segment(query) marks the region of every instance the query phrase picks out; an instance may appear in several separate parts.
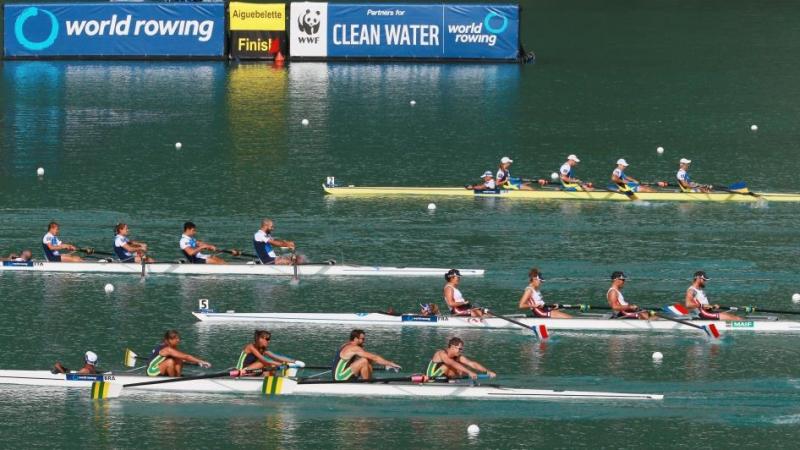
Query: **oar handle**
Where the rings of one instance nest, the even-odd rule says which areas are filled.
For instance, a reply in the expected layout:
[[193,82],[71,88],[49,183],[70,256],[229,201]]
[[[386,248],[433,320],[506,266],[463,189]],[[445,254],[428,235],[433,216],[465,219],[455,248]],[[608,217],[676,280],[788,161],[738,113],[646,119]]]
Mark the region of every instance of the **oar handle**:
[[741,311],[747,314],[758,312],[770,313],[777,314],[781,314],[800,315],[800,311],[775,310],[769,309],[763,309],[756,306],[752,306],[751,305],[738,307],[736,306],[720,306],[720,309],[727,309],[731,311]]
[[114,253],[101,251],[98,251],[91,247],[79,247],[78,246],[77,251],[90,255],[94,254],[106,256],[115,256]]

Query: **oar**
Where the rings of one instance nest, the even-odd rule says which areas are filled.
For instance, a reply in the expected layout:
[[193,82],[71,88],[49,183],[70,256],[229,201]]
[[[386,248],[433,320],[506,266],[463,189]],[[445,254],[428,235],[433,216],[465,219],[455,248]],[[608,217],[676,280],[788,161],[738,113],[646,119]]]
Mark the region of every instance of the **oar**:
[[486,308],[483,308],[486,313],[490,314],[495,317],[499,318],[521,327],[532,331],[537,339],[544,340],[549,339],[549,332],[544,324],[529,326],[523,323],[505,316],[496,313]]
[[761,195],[753,192],[749,191],[746,182],[738,182],[734,183],[727,187],[724,186],[712,185],[713,189],[735,194],[752,196],[755,197],[761,197]]
[[111,252],[98,251],[93,248],[89,247],[82,247],[77,249],[77,251],[79,251],[88,255],[97,254],[97,255],[110,256],[115,256],[115,254]]
[[298,266],[297,261],[296,249],[294,247],[292,248],[291,249],[291,259],[293,267],[293,278],[291,282],[293,284],[299,284]]
[[800,311],[775,310],[767,309],[763,309],[756,306],[744,306],[740,307],[734,306],[720,306],[720,309],[727,309],[731,311],[741,311],[748,315],[757,311],[767,313],[779,314],[800,315]]
[[689,321],[675,318],[672,317],[667,314],[663,314],[658,312],[653,312],[655,316],[660,318],[682,324],[691,327],[699,329],[705,332],[708,336],[712,336],[718,339],[721,335],[713,322],[708,325],[700,325],[694,324]]
[[237,377],[247,375],[254,375],[262,373],[263,369],[255,370],[233,370],[222,372],[194,376],[180,377],[158,380],[128,384],[124,385],[105,381],[96,381],[92,383],[92,392],[91,390],[92,399],[102,399],[119,397],[123,389],[132,387],[161,384],[206,379],[228,377]]
[[141,279],[143,280],[146,276],[146,271],[147,257],[145,253],[140,254],[141,270]]
[[633,201],[638,199],[633,191],[629,190],[615,190],[600,186],[595,186],[593,183],[589,182],[587,183],[582,183],[581,186],[589,185],[593,187],[594,189],[624,195]]

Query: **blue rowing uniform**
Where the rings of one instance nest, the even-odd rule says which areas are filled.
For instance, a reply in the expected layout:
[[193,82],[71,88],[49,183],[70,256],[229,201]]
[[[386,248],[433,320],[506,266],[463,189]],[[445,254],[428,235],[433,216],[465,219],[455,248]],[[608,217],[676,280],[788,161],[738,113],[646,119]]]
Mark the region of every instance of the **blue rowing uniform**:
[[262,230],[258,230],[254,235],[254,239],[253,243],[255,251],[262,264],[275,264],[276,254],[271,244],[272,235]]
[[619,179],[623,181],[627,189],[624,186],[616,185],[617,190],[622,191],[627,190],[635,192],[639,191],[638,190],[639,184],[631,181],[627,177],[622,169],[617,168],[613,170],[613,175],[616,175]]
[[129,242],[128,238],[120,234],[115,236],[114,245],[114,252],[118,259],[122,262],[135,262],[135,256],[130,252],[123,247]]
[[55,246],[61,245],[62,243],[56,236],[49,232],[43,237],[42,243],[44,254],[47,261],[52,262],[61,262],[61,256],[59,250],[51,250],[48,246],[48,244]]
[[194,255],[190,255],[185,249],[190,248],[194,249],[197,248],[197,242],[195,238],[182,234],[179,244],[181,250],[187,259],[190,263],[199,264],[205,264],[208,257],[209,256],[197,251]]

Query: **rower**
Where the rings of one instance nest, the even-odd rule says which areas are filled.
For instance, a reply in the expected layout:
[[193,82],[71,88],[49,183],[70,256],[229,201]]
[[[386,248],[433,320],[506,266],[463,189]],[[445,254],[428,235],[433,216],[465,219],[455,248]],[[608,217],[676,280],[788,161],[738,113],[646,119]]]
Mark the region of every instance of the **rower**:
[[24,249],[19,254],[15,253],[10,253],[6,260],[14,262],[27,262],[31,261],[32,257],[32,252],[28,249]]
[[274,229],[274,222],[270,219],[264,219],[262,220],[260,229],[254,234],[253,243],[256,254],[262,264],[271,264],[282,265],[301,264],[305,262],[302,256],[296,256],[296,261],[290,256],[277,256],[273,247],[281,247],[288,248],[294,252],[296,244],[292,241],[275,239],[271,234]]
[[559,168],[559,175],[563,190],[568,191],[589,191],[593,190],[591,184],[585,184],[575,176],[573,168],[581,161],[576,155],[571,154],[567,157],[567,161]]
[[91,351],[87,351],[84,356],[84,365],[76,371],[72,371],[61,364],[61,362],[56,362],[51,370],[51,373],[56,374],[60,373],[63,374],[69,373],[84,374],[94,374],[98,373],[96,367],[98,359],[97,354]]
[[647,186],[642,186],[639,181],[625,174],[624,171],[629,165],[623,158],[617,160],[617,167],[612,171],[611,180],[620,192],[653,192],[654,190]]
[[48,232],[43,236],[42,244],[46,260],[49,262],[79,262],[83,260],[78,256],[69,254],[61,255],[60,250],[76,251],[77,247],[71,244],[65,244],[60,241],[57,236],[60,230],[59,224],[55,222],[51,222],[48,226]]
[[513,160],[506,156],[501,158],[499,167],[495,179],[495,183],[498,188],[509,190],[532,190],[530,183],[523,183],[520,178],[511,177],[509,168],[513,162]]
[[491,190],[495,190],[497,187],[495,180],[493,178],[492,172],[487,170],[482,176],[483,182],[473,185],[466,185],[465,188],[469,190],[480,191]]
[[496,373],[486,368],[482,365],[475,361],[470,359],[463,355],[464,341],[458,337],[454,337],[449,340],[447,348],[438,350],[434,354],[427,367],[426,376],[433,378],[437,377],[458,378],[466,376],[472,379],[476,379],[478,375],[476,372],[482,372],[487,374],[491,378],[495,377]]
[[178,346],[181,341],[179,334],[176,330],[169,330],[165,334],[162,342],[157,345],[151,353],[150,362],[146,370],[147,375],[152,377],[159,376],[165,376],[178,377],[182,376],[182,366],[186,362],[198,365],[203,368],[210,368],[211,364],[203,360],[178,350]]
[[191,222],[186,222],[183,227],[184,231],[179,242],[180,249],[190,263],[199,264],[225,264],[224,260],[214,255],[207,255],[201,252],[203,250],[217,251],[216,247],[212,245],[195,239],[196,229],[196,225]]
[[529,272],[529,284],[525,289],[519,301],[519,309],[526,310],[530,309],[534,317],[563,319],[561,318],[571,318],[573,316],[557,310],[559,305],[546,306],[541,293],[539,289],[543,281],[542,275],[538,268],[532,268]]
[[682,157],[679,162],[679,169],[677,172],[676,177],[678,181],[678,186],[682,192],[700,192],[707,193],[711,191],[710,186],[701,185],[695,182],[691,181],[688,171],[691,160]]
[[146,243],[138,241],[133,241],[128,238],[129,228],[126,223],[120,223],[115,226],[114,252],[120,262],[127,263],[141,263],[144,256],[146,262],[151,264],[154,260],[144,255],[148,248]]
[[685,302],[685,306],[690,310],[697,310],[700,319],[707,320],[713,320],[736,321],[742,320],[741,318],[731,313],[723,312],[719,312],[720,306],[717,304],[710,304],[708,299],[705,294],[704,290],[706,281],[710,280],[704,271],[697,271],[694,275],[694,281],[686,291]]
[[254,333],[253,342],[246,344],[242,350],[236,365],[236,369],[241,370],[247,370],[266,369],[271,370],[279,367],[287,363],[297,363],[298,361],[270,352],[268,349],[271,338],[271,333],[265,330],[256,330]]
[[444,275],[446,282],[443,288],[443,296],[452,316],[460,316],[483,317],[486,313],[480,308],[474,308],[470,306],[470,302],[465,299],[458,288],[461,276],[460,272],[456,269],[451,269]]
[[620,271],[616,271],[611,274],[612,285],[607,292],[607,298],[610,308],[618,314],[613,318],[626,319],[636,319],[649,320],[651,317],[647,311],[640,311],[637,305],[627,303],[624,298],[622,292],[626,279],[625,274]]
[[358,329],[354,329],[350,334],[350,340],[339,348],[334,359],[333,365],[334,369],[333,377],[334,381],[363,380],[367,380],[371,379],[373,369],[372,364],[380,364],[392,369],[400,370],[401,366],[376,354],[368,352],[363,348],[365,341],[365,331]]

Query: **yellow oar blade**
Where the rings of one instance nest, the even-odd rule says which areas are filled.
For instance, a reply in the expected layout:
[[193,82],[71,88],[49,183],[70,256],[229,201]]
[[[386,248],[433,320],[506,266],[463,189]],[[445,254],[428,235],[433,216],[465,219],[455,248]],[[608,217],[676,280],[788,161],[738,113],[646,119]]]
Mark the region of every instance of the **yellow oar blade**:
[[97,381],[92,383],[91,390],[91,396],[93,400],[113,398],[119,397],[122,391],[123,387],[121,384],[104,381]]
[[138,355],[130,349],[126,347],[124,355],[124,365],[127,367],[131,368],[136,366],[137,357]]

